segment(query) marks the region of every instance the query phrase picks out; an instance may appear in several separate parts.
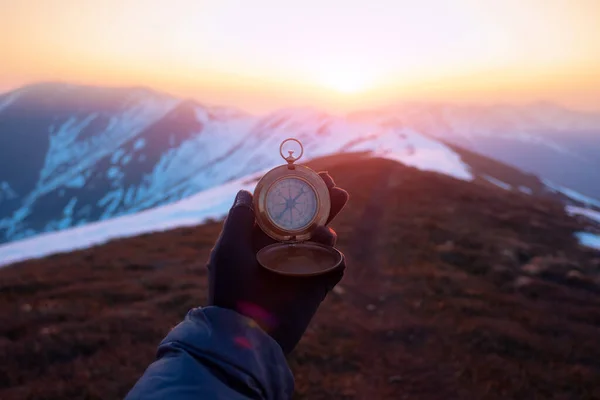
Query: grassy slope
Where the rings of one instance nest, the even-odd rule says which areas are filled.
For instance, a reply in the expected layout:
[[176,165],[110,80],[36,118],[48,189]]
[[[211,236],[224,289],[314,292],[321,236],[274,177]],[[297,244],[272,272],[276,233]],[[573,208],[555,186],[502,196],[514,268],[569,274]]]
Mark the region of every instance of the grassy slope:
[[[571,232],[581,229],[580,222],[565,216],[558,204],[411,169],[386,160],[334,157],[319,161],[316,169],[328,169],[339,185],[351,191],[351,202],[333,224],[340,236],[339,248],[347,254],[349,269],[337,291],[329,296],[289,362],[296,376],[297,398],[318,399],[338,398],[493,399],[507,398],[572,399],[600,398],[600,307],[596,279],[600,266],[600,254],[578,247]],[[121,398],[153,358],[156,345],[189,308],[203,304],[206,297],[205,260],[220,229],[219,222],[116,241],[94,248],[0,269],[0,399]]]

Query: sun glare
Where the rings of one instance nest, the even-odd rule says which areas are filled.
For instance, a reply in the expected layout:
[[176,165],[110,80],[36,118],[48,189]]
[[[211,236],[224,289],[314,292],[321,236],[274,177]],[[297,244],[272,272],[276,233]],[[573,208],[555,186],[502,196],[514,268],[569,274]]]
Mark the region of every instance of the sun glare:
[[0,0],[0,91],[37,81],[63,81],[112,86],[147,86],[176,95],[239,107],[250,112],[267,112],[277,108],[307,105],[348,108],[406,100],[494,102],[517,102],[544,99],[596,110],[600,101],[600,47],[599,0],[515,0],[493,1],[459,0],[381,0],[374,7],[369,1],[309,0],[298,2],[263,0],[244,2],[237,0],[153,0],[52,0]]
[[321,84],[326,87],[342,94],[355,94],[366,91],[371,85],[370,79],[360,73],[346,70],[341,70],[334,73],[330,73],[323,76],[321,80]]

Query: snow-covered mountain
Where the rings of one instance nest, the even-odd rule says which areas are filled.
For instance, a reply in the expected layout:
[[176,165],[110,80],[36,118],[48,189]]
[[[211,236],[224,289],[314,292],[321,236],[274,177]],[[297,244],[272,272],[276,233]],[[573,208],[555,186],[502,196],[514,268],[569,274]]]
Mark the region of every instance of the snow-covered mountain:
[[388,119],[399,125],[409,126],[420,132],[463,147],[532,173],[596,198],[600,198],[600,113],[588,113],[569,110],[550,103],[542,103],[520,106],[503,105],[487,106],[472,106],[441,104],[405,104],[373,111],[353,114],[356,119]]
[[[344,117],[333,116],[311,109],[282,110],[263,117],[252,116],[234,109],[206,106],[190,100],[179,99],[141,88],[115,89],[49,83],[28,86],[0,97],[0,243],[119,216],[170,203],[219,185],[281,164],[278,147],[283,138],[296,137],[304,143],[306,156],[313,158],[340,152],[369,151],[421,169],[436,171],[467,180],[483,178],[495,185],[506,184],[507,176],[496,176],[488,171],[483,174],[480,161],[474,162],[458,148],[446,144],[440,139],[446,131],[434,129],[438,120],[417,109],[354,114]],[[524,184],[510,184],[524,192],[550,188],[527,176]]]

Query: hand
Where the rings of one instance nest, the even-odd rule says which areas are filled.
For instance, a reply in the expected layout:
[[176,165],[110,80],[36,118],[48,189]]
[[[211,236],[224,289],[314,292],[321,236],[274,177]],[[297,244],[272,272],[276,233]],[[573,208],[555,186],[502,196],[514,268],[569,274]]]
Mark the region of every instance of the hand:
[[[279,343],[285,354],[291,352],[301,338],[317,309],[327,294],[342,278],[345,267],[345,259],[338,268],[321,275],[305,277],[291,277],[278,274],[261,267],[257,262],[256,255],[259,250],[275,241],[264,233],[255,222],[252,193],[240,190],[226,220],[221,233],[211,253],[208,265],[209,273],[209,305],[231,309],[254,320],[260,327]],[[348,193],[335,186],[333,179],[326,173],[319,174],[328,186],[331,202],[331,209],[327,224],[341,211],[348,199]],[[337,237],[334,231],[327,227],[319,227],[314,233],[311,240],[325,245],[334,246]]]

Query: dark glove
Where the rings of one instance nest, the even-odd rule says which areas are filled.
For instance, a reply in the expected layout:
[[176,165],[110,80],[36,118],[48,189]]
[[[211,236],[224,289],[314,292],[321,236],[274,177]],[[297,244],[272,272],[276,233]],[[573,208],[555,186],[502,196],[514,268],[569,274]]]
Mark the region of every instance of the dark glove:
[[[327,294],[342,278],[345,267],[345,260],[335,269],[325,274],[307,277],[293,277],[281,275],[267,270],[259,265],[256,258],[257,252],[264,247],[275,242],[263,232],[255,222],[252,193],[240,190],[225,222],[223,229],[211,253],[208,265],[209,273],[209,304],[233,310],[252,319],[274,339],[278,342],[285,354],[291,352],[301,338],[317,309]],[[319,174],[328,186],[331,200],[331,208],[328,223],[338,214],[348,200],[348,192],[336,187],[331,177],[325,173]],[[333,246],[337,238],[335,232],[327,227],[318,227],[311,240],[327,245]]]

